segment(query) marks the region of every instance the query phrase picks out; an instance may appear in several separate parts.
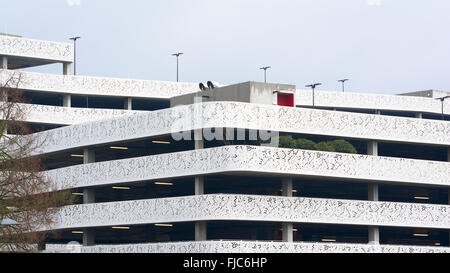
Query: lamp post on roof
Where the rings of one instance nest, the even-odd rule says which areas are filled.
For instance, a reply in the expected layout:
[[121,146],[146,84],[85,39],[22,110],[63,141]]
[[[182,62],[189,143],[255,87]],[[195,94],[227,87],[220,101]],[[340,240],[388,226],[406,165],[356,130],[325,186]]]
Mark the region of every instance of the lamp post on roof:
[[82,37],[76,36],[77,37],[68,38],[73,41],[74,47],[74,75],[76,75],[76,44],[77,40],[81,38]]
[[179,82],[179,56],[183,55],[185,53],[180,52],[179,53],[175,53],[171,55],[174,56],[175,56],[177,60],[177,75],[176,73],[177,77],[177,82]]
[[449,98],[450,98],[450,96],[444,96],[446,97],[436,98],[436,100],[440,100],[441,102],[441,110],[442,120],[444,120],[444,101]]
[[315,107],[315,88],[318,86],[323,85],[320,83],[313,83],[315,84],[306,85],[306,87],[312,88],[312,94],[313,96],[312,95],[313,101],[312,106]]
[[267,70],[271,68],[271,66],[264,66],[266,67],[262,67],[259,69],[264,70],[264,81],[266,84],[267,80]]
[[342,92],[345,92],[345,82],[350,80],[348,79],[341,79],[343,80],[339,80],[337,81],[342,83]]

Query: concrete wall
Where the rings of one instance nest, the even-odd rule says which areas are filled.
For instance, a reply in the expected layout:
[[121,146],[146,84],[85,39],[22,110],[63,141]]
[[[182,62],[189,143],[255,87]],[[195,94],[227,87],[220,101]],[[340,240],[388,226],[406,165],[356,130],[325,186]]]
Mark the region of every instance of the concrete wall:
[[256,82],[251,82],[250,89],[250,102],[260,104],[277,104],[277,95],[272,92],[276,91],[291,91],[295,92],[296,88],[296,85],[278,84],[268,84]]
[[222,101],[227,101],[251,103],[264,104],[272,105],[275,101],[276,95],[272,92],[283,90],[295,91],[296,87],[295,85],[279,84],[266,83],[252,82],[248,82],[211,89],[207,89],[206,91],[189,94],[171,98],[171,107],[179,105],[188,105],[194,103],[194,97],[198,96],[203,97],[203,102]]
[[427,90],[425,91],[421,91],[405,93],[400,94],[398,95],[407,96],[414,96],[423,97],[434,98],[438,98],[450,95],[450,92],[437,90]]

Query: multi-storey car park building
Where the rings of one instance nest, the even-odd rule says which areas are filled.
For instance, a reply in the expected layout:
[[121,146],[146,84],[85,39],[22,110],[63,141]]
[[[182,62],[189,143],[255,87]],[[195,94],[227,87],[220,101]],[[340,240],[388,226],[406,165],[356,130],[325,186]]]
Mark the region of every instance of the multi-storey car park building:
[[[34,137],[46,139],[45,144],[33,153],[44,157],[45,176],[51,179],[57,190],[69,190],[80,199],[80,204],[63,207],[58,211],[53,225],[36,231],[50,231],[46,244],[48,251],[64,251],[64,244],[78,240],[82,252],[435,252],[449,252],[450,207],[449,202],[450,172],[450,102],[435,99],[449,93],[428,91],[398,95],[381,95],[316,91],[300,90],[291,85],[255,83],[251,82],[200,91],[198,84],[103,78],[69,75],[74,53],[71,44],[33,40],[15,36],[0,35],[1,82],[18,73],[18,69],[62,62],[62,76],[22,71],[19,87],[27,101],[28,115],[23,120],[35,130]],[[354,154],[278,147],[260,139],[264,132],[270,136],[289,136],[293,139],[308,139],[316,142],[340,139],[349,141],[358,151]],[[220,140],[220,128],[226,128],[227,136],[235,135],[233,139]]]

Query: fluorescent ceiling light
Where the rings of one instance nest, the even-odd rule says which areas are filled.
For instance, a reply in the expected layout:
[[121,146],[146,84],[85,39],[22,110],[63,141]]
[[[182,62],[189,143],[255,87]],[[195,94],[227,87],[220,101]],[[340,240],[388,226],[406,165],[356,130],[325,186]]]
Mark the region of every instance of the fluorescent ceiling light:
[[173,227],[173,224],[155,224],[155,226],[164,227]]
[[85,195],[82,193],[72,193],[72,195],[81,196]]
[[72,234],[82,234],[85,232],[81,231],[72,231]]
[[128,230],[130,229],[130,227],[122,226],[113,226],[112,229]]
[[129,190],[132,188],[128,187],[121,187],[116,186],[112,187],[112,189],[123,190]]
[[336,242],[336,239],[326,238],[322,238],[322,242]]
[[157,144],[167,144],[165,145],[171,144],[171,142],[165,141],[152,141],[152,143]]
[[126,147],[114,146],[110,146],[110,149],[123,150],[127,150],[130,148]]
[[155,185],[162,185],[169,186],[173,186],[173,183],[169,182],[154,182]]
[[433,245],[437,246],[440,246],[441,244],[442,243],[438,242]]
[[70,155],[71,157],[84,158],[84,155],[78,154],[72,154]]
[[429,200],[430,198],[431,197],[423,196],[414,196],[414,199],[423,200]]
[[413,235],[413,236],[418,237],[427,237],[430,235],[426,233],[416,233],[414,234]]

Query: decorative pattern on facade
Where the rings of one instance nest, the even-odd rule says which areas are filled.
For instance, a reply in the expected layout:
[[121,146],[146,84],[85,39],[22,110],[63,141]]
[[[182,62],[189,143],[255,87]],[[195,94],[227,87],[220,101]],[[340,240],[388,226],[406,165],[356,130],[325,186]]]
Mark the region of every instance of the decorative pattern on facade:
[[450,253],[450,247],[435,247],[413,246],[389,245],[342,244],[340,243],[314,243],[300,242],[296,243],[276,242],[238,241],[210,241],[194,242],[189,242],[163,243],[141,244],[117,245],[100,245],[89,247],[70,248],[66,245],[58,245],[50,248],[45,252],[52,253],[65,253],[78,250],[81,253]]
[[37,134],[46,139],[45,145],[36,152],[46,153],[110,142],[131,140],[146,137],[170,134],[175,132],[206,128],[243,128],[255,130],[266,130],[296,133],[325,135],[385,141],[395,141],[411,143],[450,145],[450,122],[443,121],[386,116],[319,110],[230,102],[212,102],[183,106],[146,113],[66,127]]
[[48,41],[39,40],[10,36],[0,35],[0,55],[12,56],[21,57],[41,59],[65,62],[73,62],[73,45],[69,43],[63,43]]
[[445,205],[414,204],[408,203],[376,202],[352,200],[320,199],[289,197],[216,194],[195,196],[103,203],[76,205],[61,208],[55,219],[57,219],[51,229],[62,229],[92,227],[122,225],[131,225],[161,223],[168,223],[210,220],[272,221],[277,222],[318,223],[389,226],[437,228],[450,228],[450,207]]
[[[19,88],[28,90],[54,92],[78,95],[105,96],[167,99],[176,96],[200,91],[197,83],[184,83],[157,81],[128,79],[106,78],[82,76],[44,74],[31,72],[20,72],[21,76],[21,80],[19,84]],[[3,83],[12,76],[14,76],[15,71],[0,71],[0,83]]]
[[[375,94],[331,92],[329,91],[315,91],[315,106],[320,107],[324,107],[354,109],[368,109],[379,110],[404,111],[442,114],[441,102],[435,99],[431,98],[408,96]],[[312,106],[312,90],[296,90],[296,105],[301,106]],[[450,112],[450,101],[444,101],[444,113],[448,115]]]
[[68,125],[107,119],[127,115],[132,115],[142,113],[144,111],[134,111],[114,109],[80,108],[53,106],[30,104],[23,104],[23,110],[27,114],[22,121],[41,123]]
[[286,175],[304,175],[350,179],[357,179],[370,182],[384,181],[389,182],[399,182],[446,186],[450,186],[450,163],[396,158],[392,158],[324,152],[251,146],[225,146],[223,147],[127,159],[102,162],[84,165],[80,165],[52,170],[45,173],[58,189],[63,189],[106,185],[118,183],[134,182],[184,176],[202,175],[227,172],[249,172],[270,173]]

